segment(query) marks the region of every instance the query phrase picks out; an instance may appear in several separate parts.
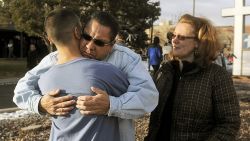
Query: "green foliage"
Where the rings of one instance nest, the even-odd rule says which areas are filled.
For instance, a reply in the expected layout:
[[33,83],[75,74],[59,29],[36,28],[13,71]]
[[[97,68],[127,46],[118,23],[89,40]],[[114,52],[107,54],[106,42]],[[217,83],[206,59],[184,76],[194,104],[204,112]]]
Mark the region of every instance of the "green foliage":
[[40,1],[28,0],[19,0],[17,1],[10,1],[10,6],[11,4],[10,10],[9,8],[11,14],[12,13],[11,17],[17,30],[26,32],[31,35],[35,35],[39,36],[43,31],[43,27],[44,13],[43,5]]
[[85,23],[88,18],[94,11],[98,10],[103,11],[107,11],[113,14],[117,19],[120,25],[122,30],[127,30],[130,34],[134,34],[143,42],[136,45],[142,44],[147,37],[145,37],[145,29],[150,28],[155,20],[157,20],[160,15],[160,11],[159,2],[149,2],[149,0],[135,0],[131,1],[125,0],[66,0],[2,0],[4,4],[0,8],[0,17],[1,22],[9,23],[13,22],[17,30],[20,31],[25,32],[29,35],[38,36],[43,37],[44,33],[44,29],[43,24],[45,18],[49,11],[59,7],[64,7],[73,9],[80,17],[82,22]]
[[7,8],[6,3],[4,7],[3,1],[0,1],[0,24],[10,24],[11,22],[11,15]]

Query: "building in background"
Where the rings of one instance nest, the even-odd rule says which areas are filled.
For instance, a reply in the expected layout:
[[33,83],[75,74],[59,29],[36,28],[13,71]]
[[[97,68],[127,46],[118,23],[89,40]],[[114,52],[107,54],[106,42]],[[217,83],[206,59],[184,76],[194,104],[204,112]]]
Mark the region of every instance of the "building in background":
[[40,37],[30,36],[29,37],[26,33],[17,31],[14,26],[15,25],[9,24],[0,24],[0,58],[8,58],[9,51],[8,48],[7,44],[8,44],[10,40],[13,40],[14,48],[13,52],[14,58],[26,58],[28,53],[29,47],[32,40],[36,45],[39,58],[39,60],[49,53],[48,48]]

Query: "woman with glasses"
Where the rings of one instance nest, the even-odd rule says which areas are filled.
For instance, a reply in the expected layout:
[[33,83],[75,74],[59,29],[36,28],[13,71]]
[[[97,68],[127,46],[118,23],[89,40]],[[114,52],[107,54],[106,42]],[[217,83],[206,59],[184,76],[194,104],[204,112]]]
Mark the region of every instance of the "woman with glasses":
[[212,63],[216,56],[220,48],[215,27],[212,26],[209,21],[203,18],[194,17],[190,15],[186,14],[181,17],[176,26],[173,35],[172,41],[173,49],[172,53],[174,58],[171,61],[164,63],[155,76],[155,83],[160,94],[159,101],[157,108],[151,113],[148,134],[144,141],[209,141],[213,141],[217,140],[224,141],[234,140],[240,127],[239,103],[236,94],[231,77],[224,68],[216,64]]

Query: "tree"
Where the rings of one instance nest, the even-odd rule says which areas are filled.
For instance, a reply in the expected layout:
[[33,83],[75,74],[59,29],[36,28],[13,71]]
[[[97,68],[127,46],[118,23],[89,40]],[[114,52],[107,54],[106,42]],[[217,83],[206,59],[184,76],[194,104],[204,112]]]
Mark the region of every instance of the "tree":
[[43,37],[45,37],[43,24],[46,16],[50,11],[56,8],[60,7],[64,7],[73,9],[80,17],[82,22],[85,23],[88,18],[93,12],[97,10],[102,11],[107,11],[114,15],[117,19],[120,25],[122,30],[127,30],[131,34],[136,35],[141,43],[137,43],[140,47],[146,39],[145,29],[149,28],[153,25],[151,23],[156,20],[157,20],[160,15],[160,11],[159,2],[149,2],[149,0],[135,0],[131,1],[123,0],[64,0],[1,0],[4,2],[0,7],[0,15],[2,22],[4,21],[8,23],[12,22],[15,26],[17,30],[21,32],[25,32],[29,35]]
[[116,9],[111,9],[114,14],[117,18],[120,24],[122,29],[126,30],[135,37],[136,37],[131,44],[134,47],[145,47],[145,40],[149,40],[145,32],[145,28],[146,30],[154,25],[152,23],[158,19],[160,15],[160,11],[159,2],[149,2],[149,0],[138,0],[130,1],[122,0],[124,1],[120,2],[120,6],[116,6]]
[[11,24],[11,14],[8,10],[6,4],[4,5],[3,1],[0,1],[0,24]]

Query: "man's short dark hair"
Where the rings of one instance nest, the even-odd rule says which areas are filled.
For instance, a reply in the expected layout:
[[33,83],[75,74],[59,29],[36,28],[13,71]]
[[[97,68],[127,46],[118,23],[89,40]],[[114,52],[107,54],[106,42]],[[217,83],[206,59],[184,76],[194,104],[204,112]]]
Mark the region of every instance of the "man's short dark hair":
[[110,34],[112,42],[114,40],[119,30],[119,25],[115,18],[109,13],[107,12],[102,11],[98,11],[94,13],[91,16],[91,18],[87,25],[93,21],[94,20],[98,22],[98,23],[102,25],[110,28],[111,32]]
[[65,44],[69,43],[72,39],[73,38],[71,33],[73,32],[75,27],[78,27],[80,31],[81,25],[79,17],[71,10],[69,9],[55,9],[49,13],[45,20],[45,30],[48,35],[55,41],[60,43]]

